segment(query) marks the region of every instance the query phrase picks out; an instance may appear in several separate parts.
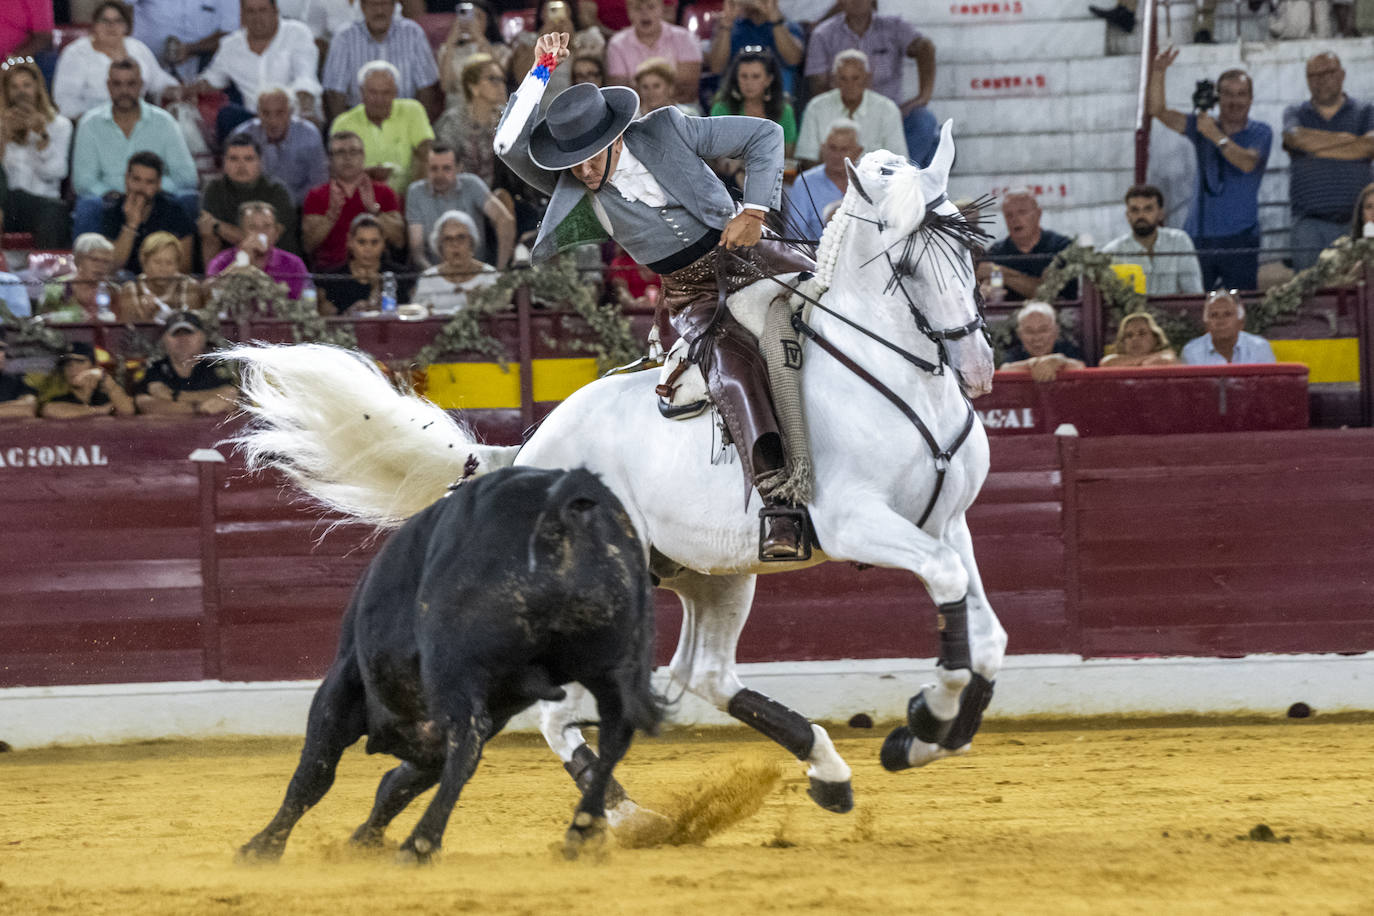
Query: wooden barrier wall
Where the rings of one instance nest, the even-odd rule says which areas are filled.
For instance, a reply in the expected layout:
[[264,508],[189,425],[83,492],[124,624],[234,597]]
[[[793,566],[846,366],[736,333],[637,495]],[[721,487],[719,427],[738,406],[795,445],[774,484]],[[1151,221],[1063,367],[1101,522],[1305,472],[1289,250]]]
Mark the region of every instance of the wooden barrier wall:
[[[1374,650],[1374,430],[1342,430],[1084,439],[1040,435],[993,439],[993,472],[969,519],[989,596],[1009,632],[1011,653],[1236,655],[1259,652],[1360,652]],[[8,426],[42,438],[42,445],[10,446],[37,457],[84,449],[86,465],[10,468],[0,479],[0,508],[10,533],[0,584],[0,686],[213,679],[270,680],[320,676],[332,658],[339,616],[376,543],[357,526],[331,528],[270,479],[248,478],[237,465],[186,461],[189,451],[226,434],[205,420],[157,431],[159,455],[131,464],[121,457],[138,435],[112,421]],[[831,564],[795,574],[765,576],[738,654],[742,662],[934,656],[933,608],[923,589],[906,573]],[[667,660],[681,616],[673,596],[660,592],[659,661]]]

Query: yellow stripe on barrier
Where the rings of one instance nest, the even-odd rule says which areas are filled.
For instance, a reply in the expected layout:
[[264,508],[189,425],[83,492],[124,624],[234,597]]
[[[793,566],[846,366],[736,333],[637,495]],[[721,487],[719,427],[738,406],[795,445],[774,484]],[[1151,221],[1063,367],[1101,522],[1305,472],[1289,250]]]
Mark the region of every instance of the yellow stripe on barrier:
[[1309,383],[1359,382],[1358,341],[1354,338],[1336,338],[1332,339],[1279,339],[1270,341],[1276,359],[1280,362],[1292,362],[1306,364],[1309,368]]
[[[492,362],[458,362],[431,365],[427,367],[427,397],[439,406],[448,409],[516,409],[520,407],[520,368],[517,362],[508,363],[504,369],[501,364]],[[561,401],[598,376],[596,361],[592,358],[551,358],[533,360],[533,396],[535,401]]]

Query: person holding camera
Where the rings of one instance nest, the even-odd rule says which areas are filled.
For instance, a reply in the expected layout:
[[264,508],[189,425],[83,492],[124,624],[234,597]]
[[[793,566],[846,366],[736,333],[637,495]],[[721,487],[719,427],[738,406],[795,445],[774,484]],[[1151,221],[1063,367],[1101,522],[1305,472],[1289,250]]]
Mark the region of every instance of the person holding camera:
[[[1259,237],[1258,194],[1272,144],[1272,130],[1268,124],[1249,118],[1253,94],[1252,80],[1242,69],[1225,70],[1214,84],[1206,79],[1198,82],[1193,95],[1193,111],[1187,114],[1167,107],[1164,76],[1179,52],[1171,46],[1158,53],[1153,60],[1147,92],[1148,113],[1166,126],[1186,137],[1194,146],[1196,161],[1194,191],[1185,227],[1197,250],[1206,290],[1219,286],[1249,290],[1257,287]],[[1209,111],[1219,108],[1215,118]]]

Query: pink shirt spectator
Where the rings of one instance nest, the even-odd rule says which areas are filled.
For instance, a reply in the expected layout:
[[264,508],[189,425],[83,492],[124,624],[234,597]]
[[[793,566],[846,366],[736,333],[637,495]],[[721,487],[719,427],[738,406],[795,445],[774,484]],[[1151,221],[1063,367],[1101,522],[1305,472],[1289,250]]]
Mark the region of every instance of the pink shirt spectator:
[[841,12],[816,25],[810,39],[805,64],[805,76],[828,75],[837,55],[844,50],[858,49],[867,55],[872,79],[870,88],[900,105],[908,99],[902,97],[903,68],[907,49],[922,34],[912,24],[898,16],[874,15],[862,38],[852,30]]
[[676,64],[684,62],[699,64],[703,58],[699,45],[688,30],[680,26],[665,22],[656,43],[651,46],[644,45],[636,36],[632,27],[616,33],[609,41],[606,51],[607,72],[608,78],[631,82],[637,67],[647,59],[653,57],[664,57]]
[[[287,285],[289,299],[298,300],[309,277],[309,270],[300,258],[290,253],[274,247],[268,251],[264,265],[264,271],[273,281]],[[222,251],[210,261],[206,268],[206,276],[214,276],[226,270],[232,263],[239,249],[232,247]]]
[[52,3],[45,0],[4,0],[0,5],[0,59],[7,57],[27,41],[31,33],[40,32],[52,32],[54,28],[54,20]]

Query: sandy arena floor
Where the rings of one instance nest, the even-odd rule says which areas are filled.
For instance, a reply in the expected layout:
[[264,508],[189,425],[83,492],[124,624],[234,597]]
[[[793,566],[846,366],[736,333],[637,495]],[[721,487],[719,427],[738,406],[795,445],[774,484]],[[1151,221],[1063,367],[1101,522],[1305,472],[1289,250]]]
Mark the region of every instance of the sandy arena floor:
[[[289,740],[170,742],[0,754],[0,914],[197,913],[424,914],[435,913],[894,913],[928,911],[1026,913],[1374,913],[1374,717],[1291,722],[990,723],[970,755],[894,776],[881,770],[876,755],[883,731],[831,730],[855,771],[856,811],[844,817],[821,811],[804,796],[804,780],[784,752],[740,730],[639,740],[617,774],[639,800],[667,811],[720,775],[779,763],[783,776],[756,815],[694,846],[609,850],[601,861],[564,862],[555,852],[575,800],[570,781],[541,744],[524,736],[496,740],[450,820],[442,861],[430,868],[399,867],[386,855],[361,857],[343,842],[365,815],[388,759],[346,753],[333,791],[299,825],[279,866],[244,867],[233,864],[234,850],[265,824],[281,799],[300,745]],[[428,800],[425,795],[394,823],[389,840],[402,839]],[[1257,841],[1249,834],[1263,823],[1275,841]]]

